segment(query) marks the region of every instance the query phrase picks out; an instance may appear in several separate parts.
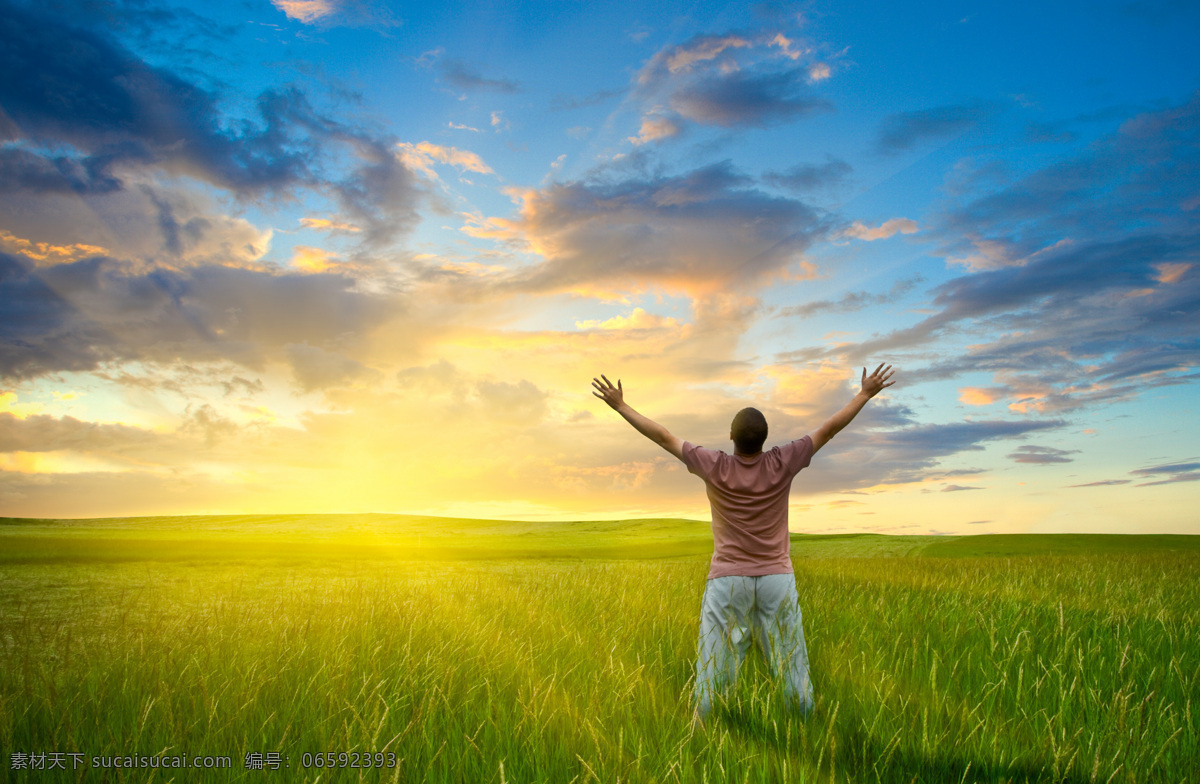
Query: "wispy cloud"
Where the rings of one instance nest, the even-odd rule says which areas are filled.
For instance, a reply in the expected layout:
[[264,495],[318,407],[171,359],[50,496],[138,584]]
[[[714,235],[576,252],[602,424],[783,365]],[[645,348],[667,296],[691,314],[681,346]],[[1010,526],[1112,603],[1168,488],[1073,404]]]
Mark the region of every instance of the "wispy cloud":
[[804,193],[833,188],[841,184],[852,170],[851,166],[843,160],[828,155],[824,164],[800,164],[781,172],[768,172],[763,174],[763,180],[771,185],[797,193]]
[[437,162],[453,166],[464,171],[471,171],[483,174],[494,174],[493,169],[485,163],[479,155],[473,152],[448,146],[438,145],[425,141],[416,144],[408,143],[397,143],[397,153],[401,160],[410,168],[422,171],[427,175],[436,179],[433,163]]
[[918,276],[898,281],[886,292],[873,294],[866,291],[848,292],[838,300],[820,300],[781,309],[778,316],[808,318],[822,313],[837,312],[855,312],[874,305],[882,305],[894,303],[925,279]]
[[869,241],[887,239],[898,233],[909,234],[917,232],[919,228],[916,222],[907,218],[894,218],[886,221],[879,226],[873,228],[866,225],[860,221],[856,221],[849,227],[841,231],[839,236]]
[[437,65],[447,83],[459,90],[506,93],[516,93],[520,91],[520,85],[516,80],[486,76],[479,70],[461,61],[454,59],[440,59]]
[[1040,465],[1069,463],[1074,460],[1067,455],[1077,454],[1080,450],[1064,450],[1051,447],[1032,445],[1025,445],[1020,447],[1014,452],[1009,454],[1008,458],[1018,463]]
[[938,139],[962,133],[994,114],[994,110],[984,105],[949,105],[893,114],[884,119],[879,130],[876,144],[879,151],[885,153],[896,153],[911,149],[927,139]]
[[1154,481],[1144,482],[1136,485],[1140,487],[1162,485],[1183,482],[1200,481],[1200,462],[1183,462],[1158,465],[1131,471],[1130,474],[1140,478],[1154,479]]

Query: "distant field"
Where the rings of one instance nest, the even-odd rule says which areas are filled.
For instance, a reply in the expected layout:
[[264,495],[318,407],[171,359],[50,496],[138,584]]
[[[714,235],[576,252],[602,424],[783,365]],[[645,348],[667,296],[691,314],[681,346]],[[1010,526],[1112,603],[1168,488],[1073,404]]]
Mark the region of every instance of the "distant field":
[[[699,605],[712,540],[706,523],[681,520],[531,523],[364,515],[155,518],[78,521],[0,520],[0,781],[173,781],[768,782],[1188,782],[1200,772],[1200,536],[990,536],[962,537],[793,536],[793,552],[818,699],[807,723],[786,716],[756,658],[709,729],[691,730],[688,705]],[[96,755],[229,755],[229,769],[103,770],[91,765]],[[74,772],[14,771],[14,753],[81,752],[86,762]],[[347,752],[334,767],[383,751],[384,770],[317,768],[314,752]],[[280,752],[281,770],[248,770],[246,754]]]

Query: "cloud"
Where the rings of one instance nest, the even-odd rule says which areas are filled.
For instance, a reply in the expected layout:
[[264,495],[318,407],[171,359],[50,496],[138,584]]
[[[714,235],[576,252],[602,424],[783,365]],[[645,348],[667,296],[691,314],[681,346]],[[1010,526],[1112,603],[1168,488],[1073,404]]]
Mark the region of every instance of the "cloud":
[[965,387],[960,389],[959,401],[967,405],[978,406],[990,405],[996,401],[1000,396],[1000,391],[994,389],[990,389],[975,387]]
[[678,136],[682,130],[681,126],[674,120],[669,117],[661,116],[648,116],[643,118],[639,133],[636,137],[629,137],[629,141],[636,146]]
[[127,425],[86,422],[69,416],[57,417],[41,414],[20,418],[9,412],[0,412],[0,452],[47,452],[68,451],[105,452],[123,455],[147,446],[158,440],[153,432]]
[[284,13],[288,18],[305,24],[326,27],[340,25],[361,27],[365,26],[384,28],[397,26],[399,22],[386,6],[380,6],[360,0],[270,0],[273,6]]
[[300,219],[301,225],[307,228],[335,233],[356,233],[362,230],[356,225],[324,218],[304,217]]
[[669,101],[670,107],[684,117],[701,124],[725,127],[742,126],[762,127],[788,121],[793,118],[831,109],[831,104],[826,100],[807,95],[801,87],[805,80],[803,68],[784,71],[764,73],[750,73],[738,71],[713,77],[675,90]]
[[[959,485],[952,484],[944,486],[941,492],[952,492],[985,489],[977,486],[961,486]],[[979,521],[983,523],[987,521]]]
[[1020,446],[1015,452],[1009,454],[1008,458],[1018,463],[1040,465],[1057,464],[1073,462],[1073,458],[1066,457],[1070,454],[1078,453],[1080,450],[1063,450],[1050,447],[1031,445]]
[[305,275],[226,267],[203,266],[178,270],[159,268],[141,269],[101,256],[40,269],[17,256],[0,253],[0,378],[27,379],[58,371],[90,371],[112,362],[140,361],[154,363],[229,361],[255,369],[274,357],[283,357],[286,346],[298,342],[320,347],[334,341],[349,342],[394,316],[397,304],[391,296],[357,293],[352,279],[335,274]]
[[890,238],[898,233],[911,234],[918,231],[918,227],[915,221],[905,218],[895,218],[886,221],[878,227],[872,228],[856,220],[851,226],[841,232],[839,236],[871,241]]
[[365,365],[336,352],[326,350],[320,347],[294,343],[284,346],[284,353],[293,369],[296,380],[302,388],[308,391],[327,388],[340,385],[366,373],[368,369]]
[[293,248],[292,266],[304,272],[319,273],[335,267],[338,260],[337,255],[322,248],[298,245]]
[[344,135],[344,140],[351,146],[358,163],[348,176],[328,186],[337,199],[350,223],[361,227],[364,244],[376,248],[390,243],[398,236],[413,230],[419,219],[417,206],[425,195],[412,172],[394,152],[396,142],[362,136]]
[[107,255],[108,251],[102,247],[80,243],[71,243],[58,245],[47,242],[36,242],[16,236],[8,231],[0,229],[0,250],[10,253],[17,253],[35,261],[40,265],[47,265],[80,260],[90,256]]
[[681,44],[663,48],[646,62],[635,77],[634,96],[646,109],[644,115],[653,114],[656,107],[667,107],[681,118],[703,125],[722,127],[767,127],[830,108],[829,102],[812,94],[809,89],[815,73],[820,80],[824,72],[796,62],[810,52],[790,50],[790,40],[780,35],[731,33],[697,36]]
[[271,0],[272,5],[286,14],[288,18],[309,24],[333,15],[337,8],[333,0]]
[[680,326],[676,319],[669,317],[664,317],[649,313],[640,307],[635,309],[627,316],[618,316],[605,320],[591,320],[575,321],[576,329],[623,330],[640,330],[649,329],[676,328]]
[[1194,260],[1200,252],[1200,235],[1189,212],[1180,207],[1194,197],[1200,177],[1200,93],[1178,105],[1136,115],[1070,158],[1060,159],[996,189],[958,194],[923,225],[924,235],[951,261],[989,242],[995,263],[955,277],[931,289],[933,311],[914,324],[852,344],[798,352],[788,358],[799,362],[835,355],[874,355],[932,346],[948,335],[975,338],[961,355],[910,371],[910,381],[947,380],[963,373],[992,372],[996,382],[987,388],[1009,399],[1012,410],[1053,413],[1129,399],[1150,388],[1193,382],[1200,359],[1200,280]]
[[489,218],[464,229],[471,235],[502,240],[542,257],[542,261],[515,272],[504,285],[524,291],[627,292],[653,286],[696,294],[754,287],[798,261],[799,254],[826,229],[815,212],[801,202],[769,195],[750,187],[751,180],[724,161],[675,176],[626,174],[615,169],[598,172],[591,178],[512,193],[521,202],[517,218]]
[[949,105],[933,108],[892,114],[884,119],[879,130],[876,145],[879,151],[885,153],[896,153],[908,150],[928,139],[944,138],[964,132],[992,115],[993,111],[988,107],[977,105]]
[[817,165],[811,164],[800,164],[781,172],[768,172],[763,175],[763,180],[771,185],[797,193],[804,193],[833,188],[841,184],[853,169],[848,163],[832,156],[827,156],[825,163]]
[[728,49],[749,47],[752,43],[737,35],[712,36],[704,35],[693,39],[685,44],[671,48],[664,54],[662,64],[670,74],[689,71],[698,63],[706,63],[715,59]]
[[[111,188],[118,164],[154,164],[243,193],[285,187],[308,178],[311,150],[305,138],[288,133],[288,121],[298,112],[296,93],[264,92],[257,105],[264,127],[230,131],[222,129],[214,97],[170,72],[147,65],[111,39],[91,31],[70,26],[57,17],[36,15],[19,6],[5,5],[7,70],[37,74],[40,78],[0,81],[0,103],[24,139],[40,144],[52,141],[68,144],[84,154],[83,160],[43,157],[42,172],[57,169],[61,176],[57,183],[42,177],[44,183],[61,190],[64,181],[82,184],[103,181]],[[38,167],[29,153],[17,167],[26,186],[39,179],[29,173]],[[4,168],[10,175],[14,162],[11,155]]]
[[[912,424],[912,412],[881,400],[883,406],[869,407],[855,422],[855,428],[840,433],[835,440],[836,449],[820,453],[822,471],[809,479],[808,492],[822,492],[898,484],[925,483],[981,474],[981,469],[964,468],[952,461],[960,456],[985,450],[987,442],[1020,438],[1065,426],[1064,420],[990,420],[957,422],[938,424]],[[826,405],[830,412],[837,410],[834,399],[842,399],[846,393],[843,387]],[[867,421],[858,421],[866,414]]]
[[898,281],[886,292],[874,294],[865,291],[849,292],[838,301],[824,300],[783,308],[779,313],[779,317],[791,317],[808,318],[822,313],[833,312],[852,312],[859,311],[871,306],[893,304],[925,279],[917,276]]
[[1133,480],[1124,479],[1119,480],[1104,480],[1087,483],[1067,486],[1072,488],[1102,486],[1112,486],[1128,484]]
[[475,153],[447,146],[441,146],[425,141],[416,144],[402,143],[397,144],[397,154],[407,167],[421,171],[431,177],[437,179],[432,165],[435,161],[453,166],[461,170],[494,175],[493,169],[484,162],[480,156]]
[[[389,141],[319,114],[298,88],[264,90],[253,103],[246,119],[225,117],[217,107],[223,96],[203,89],[167,69],[151,66],[105,34],[67,24],[61,16],[44,15],[5,3],[5,48],[9,70],[39,74],[39,78],[0,81],[0,102],[9,121],[6,132],[11,143],[0,151],[0,192],[22,197],[69,192],[91,198],[117,194],[136,184],[143,188],[156,173],[195,178],[247,200],[267,195],[289,196],[301,189],[332,193],[351,217],[361,219],[368,243],[386,242],[413,226],[422,191],[389,151]],[[344,178],[333,182],[324,175],[324,163],[347,149],[359,165]]]
[[438,62],[443,78],[455,88],[466,91],[474,91],[508,93],[515,93],[520,91],[520,85],[516,81],[499,78],[492,78],[484,76],[480,72],[460,61],[453,59],[443,59]]
[[[1142,487],[1196,481],[1200,481],[1200,462],[1183,462],[1179,463],[1162,464],[1128,472],[1139,478],[1153,478],[1155,481],[1141,483],[1135,486]],[[1157,478],[1165,475],[1167,478]]]
[[813,83],[826,80],[830,78],[831,74],[831,70],[828,64],[824,63],[817,63],[810,66],[808,70],[808,82]]
[[21,236],[8,232],[8,241],[0,241],[0,249],[21,256],[41,266],[98,255],[137,260],[141,264],[176,268],[206,264],[225,266],[256,266],[269,249],[275,232],[258,228],[245,219],[223,213],[214,199],[192,188],[144,184],[108,194],[89,194],[65,200],[51,194],[25,192],[0,195],[0,210],[12,225],[21,226]]

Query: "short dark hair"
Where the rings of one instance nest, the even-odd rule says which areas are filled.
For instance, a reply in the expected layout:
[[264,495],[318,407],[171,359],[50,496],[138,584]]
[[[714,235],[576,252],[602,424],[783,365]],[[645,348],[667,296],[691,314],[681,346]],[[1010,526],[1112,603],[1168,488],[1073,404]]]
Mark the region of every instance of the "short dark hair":
[[737,451],[749,455],[759,453],[768,435],[768,426],[764,415],[757,409],[749,407],[741,410],[736,414],[732,422],[731,433]]

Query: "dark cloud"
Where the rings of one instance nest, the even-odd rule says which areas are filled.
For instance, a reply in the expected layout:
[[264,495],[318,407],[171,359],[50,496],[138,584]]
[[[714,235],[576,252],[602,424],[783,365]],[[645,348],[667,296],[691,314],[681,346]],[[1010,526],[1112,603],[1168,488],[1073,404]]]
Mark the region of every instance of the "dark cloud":
[[709,77],[677,89],[670,98],[669,106],[682,116],[697,123],[724,127],[743,126],[765,127],[819,111],[832,110],[832,103],[808,94],[806,69],[792,69],[778,72],[758,73],[738,71]]
[[99,160],[153,163],[204,179],[231,190],[252,192],[284,186],[308,178],[309,145],[285,131],[286,102],[297,97],[265,92],[258,105],[265,126],[232,131],[221,128],[213,96],[165,70],[149,66],[109,38],[89,30],[72,27],[55,17],[39,15],[9,4],[0,10],[0,39],[5,43],[0,67],[8,74],[37,74],[37,78],[0,79],[0,105],[26,138],[36,144],[66,143]]
[[824,164],[801,164],[781,172],[768,172],[763,175],[763,180],[770,185],[797,193],[806,193],[835,187],[843,182],[853,169],[848,163],[832,156],[828,156]]
[[[260,94],[254,106],[255,120],[226,118],[217,107],[219,95],[201,88],[170,71],[150,66],[107,35],[66,23],[63,18],[0,2],[0,67],[7,74],[37,74],[37,78],[0,79],[0,129],[12,143],[0,150],[0,192],[104,194],[122,189],[125,169],[151,167],[196,178],[245,198],[264,195],[285,196],[300,188],[332,193],[351,217],[364,223],[366,242],[379,245],[412,227],[422,192],[416,180],[393,156],[394,141],[321,115],[298,88],[269,89]],[[347,178],[332,180],[324,174],[325,164],[347,147],[360,164]],[[160,210],[168,248],[172,245],[169,210]]]
[[1196,380],[1200,354],[1200,236],[1188,205],[1200,204],[1200,97],[1197,93],[1182,104],[1128,118],[1117,131],[1099,139],[1083,151],[999,188],[965,196],[929,223],[929,234],[948,257],[959,259],[970,271],[931,290],[933,313],[912,325],[849,347],[800,351],[784,359],[808,361],[834,355],[877,355],[925,349],[946,337],[968,338],[971,347],[959,356],[909,371],[910,381],[945,380],[964,373],[987,371],[996,375],[992,387],[1004,390],[1020,409],[1053,412],[1131,398],[1146,389]]
[[1066,456],[1076,453],[1080,450],[1063,450],[1050,447],[1031,445],[1020,446],[1015,452],[1009,454],[1008,457],[1018,463],[1041,465],[1069,463],[1074,459]]
[[36,2],[17,2],[16,5],[73,21],[76,25],[116,32],[137,39],[140,51],[148,48],[172,54],[177,57],[182,53],[195,54],[206,50],[211,42],[227,40],[236,34],[237,26],[222,25],[200,14],[188,9],[147,0],[135,2],[118,2],[114,0],[36,0]]
[[990,108],[978,105],[951,105],[893,114],[885,118],[881,125],[876,144],[878,150],[885,153],[895,153],[910,149],[926,139],[943,138],[964,132],[990,116],[994,112]]
[[912,423],[913,413],[890,405],[880,406],[873,404],[855,421],[855,427],[840,434],[813,459],[821,462],[821,470],[811,476],[803,483],[801,492],[824,492],[886,484],[898,484],[965,477],[980,473],[981,469],[959,468],[951,462],[960,455],[984,451],[989,441],[1016,439],[1062,427],[1067,423],[1062,420],[987,420],[894,427],[896,423]]
[[420,218],[414,206],[424,189],[414,175],[398,159],[394,152],[394,144],[370,138],[364,135],[343,135],[357,156],[358,164],[349,177],[330,185],[349,222],[361,228],[363,241],[368,245],[376,247],[384,245],[414,228]]
[[510,80],[486,77],[478,71],[462,62],[454,59],[443,59],[437,63],[444,79],[455,88],[467,91],[481,91],[505,93],[514,93],[519,92],[520,86],[518,82]]
[[106,362],[136,360],[158,362],[227,360],[256,369],[269,357],[282,357],[290,343],[333,348],[331,341],[352,341],[394,314],[397,304],[393,298],[356,292],[354,280],[336,274],[306,275],[210,266],[179,270],[163,269],[137,270],[102,256],[40,269],[21,258],[0,253],[0,378],[29,378],[57,371],[95,369]]
[[541,248],[547,260],[507,280],[504,285],[524,290],[552,291],[591,286],[627,290],[632,286],[660,285],[677,290],[709,292],[729,287],[751,288],[797,259],[799,254],[827,229],[816,212],[800,201],[769,195],[751,187],[752,181],[725,161],[675,176],[602,172],[589,179],[552,185],[527,197],[519,220],[506,222],[504,234],[516,242]]
[[1200,462],[1184,462],[1180,463],[1163,464],[1128,472],[1136,477],[1154,479],[1154,481],[1146,482],[1136,485],[1142,487],[1196,481],[1200,481]]
[[107,193],[119,190],[122,186],[121,180],[109,171],[113,156],[93,156],[80,160],[63,155],[39,155],[28,150],[15,147],[0,148],[0,191],[22,191],[38,193],[64,193],[87,194]]
[[916,426],[879,435],[871,440],[880,445],[913,452],[927,457],[940,456],[966,451],[981,451],[985,448],[979,442],[990,440],[1019,437],[1034,432],[1061,427],[1067,423],[1062,420],[1021,421],[988,420]]
[[[967,486],[955,485],[946,485],[940,492],[953,492],[975,490],[980,490],[985,488],[974,486]],[[986,522],[985,520],[980,522]]]
[[832,104],[815,93],[810,83],[812,63],[798,64],[785,49],[778,46],[775,35],[730,32],[716,35],[699,35],[681,44],[662,49],[646,62],[636,76],[633,93],[646,114],[657,114],[664,105],[682,117],[698,124],[725,128],[770,126],[820,111],[832,110]]
[[1121,480],[1104,480],[1081,484],[1068,486],[1074,488],[1083,487],[1106,486],[1129,484],[1132,480],[1123,479]]

